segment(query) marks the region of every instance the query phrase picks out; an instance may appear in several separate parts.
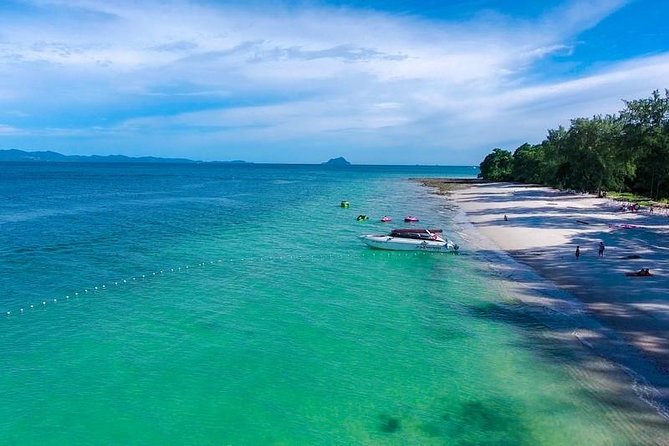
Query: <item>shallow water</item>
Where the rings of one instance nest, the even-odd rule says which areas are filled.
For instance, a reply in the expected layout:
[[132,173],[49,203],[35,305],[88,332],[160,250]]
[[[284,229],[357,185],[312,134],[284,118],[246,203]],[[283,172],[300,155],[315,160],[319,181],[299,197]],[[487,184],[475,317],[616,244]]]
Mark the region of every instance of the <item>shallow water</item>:
[[[10,444],[431,444],[635,444],[654,441],[640,417],[610,403],[584,378],[572,355],[546,339],[546,327],[510,309],[474,255],[422,254],[372,251],[361,244],[357,235],[394,228],[377,221],[383,215],[419,215],[422,225],[443,227],[450,234],[454,215],[445,202],[406,178],[413,176],[463,176],[472,168],[425,168],[289,166],[3,164],[0,173],[0,310],[12,312],[0,319],[0,437]],[[367,223],[354,221],[360,212],[372,217]],[[348,210],[337,206],[344,199],[352,203]]]

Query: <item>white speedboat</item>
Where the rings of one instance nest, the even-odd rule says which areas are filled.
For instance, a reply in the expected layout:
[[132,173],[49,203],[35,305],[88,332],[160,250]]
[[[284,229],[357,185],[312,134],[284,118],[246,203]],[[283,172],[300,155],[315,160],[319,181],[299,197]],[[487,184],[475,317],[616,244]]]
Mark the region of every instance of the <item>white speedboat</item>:
[[412,229],[393,229],[390,234],[384,235],[365,235],[361,236],[362,241],[369,246],[376,249],[410,251],[418,251],[441,252],[456,251],[460,248],[451,241],[443,238],[441,229]]

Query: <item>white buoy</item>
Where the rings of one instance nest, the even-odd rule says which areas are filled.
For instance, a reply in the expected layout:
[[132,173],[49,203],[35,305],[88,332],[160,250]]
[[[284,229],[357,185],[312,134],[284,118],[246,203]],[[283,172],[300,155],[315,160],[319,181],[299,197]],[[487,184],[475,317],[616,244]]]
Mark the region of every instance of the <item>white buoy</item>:
[[95,286],[94,289],[97,290],[98,288],[99,287]]
[[11,311],[7,311],[7,314],[8,316],[11,315]]
[[45,305],[46,305],[46,301],[43,301],[42,304]]
[[87,293],[88,291],[88,289],[83,290]]
[[22,308],[20,308],[20,312],[23,313],[24,311],[24,309]]
[[30,304],[30,308],[34,308],[34,305],[32,304]]
[[102,288],[105,288],[107,286],[103,285],[102,284]]
[[57,300],[55,297],[53,300],[54,303],[58,301]]
[[78,296],[78,292],[75,292],[75,296]]
[[127,283],[127,282],[124,278],[123,283]]

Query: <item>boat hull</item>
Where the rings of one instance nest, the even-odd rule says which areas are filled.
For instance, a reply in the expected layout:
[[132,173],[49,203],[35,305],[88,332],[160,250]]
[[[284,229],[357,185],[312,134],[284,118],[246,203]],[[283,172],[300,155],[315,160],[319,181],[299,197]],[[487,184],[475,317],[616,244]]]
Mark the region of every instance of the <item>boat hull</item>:
[[426,240],[418,240],[387,236],[368,235],[360,237],[363,242],[372,248],[376,249],[398,251],[411,251],[434,252],[443,252],[456,251],[457,249],[454,244],[448,241]]

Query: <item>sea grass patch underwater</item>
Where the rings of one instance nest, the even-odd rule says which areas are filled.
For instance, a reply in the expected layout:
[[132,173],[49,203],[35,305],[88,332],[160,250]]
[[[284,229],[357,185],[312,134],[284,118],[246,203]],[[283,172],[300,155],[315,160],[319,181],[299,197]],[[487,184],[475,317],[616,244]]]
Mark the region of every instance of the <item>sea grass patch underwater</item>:
[[431,193],[438,195],[448,195],[454,190],[466,187],[465,183],[448,182],[443,179],[437,178],[423,178],[414,180],[431,189]]
[[401,426],[401,422],[400,418],[395,417],[384,413],[384,414],[380,415],[380,430],[385,433],[394,433],[400,430]]
[[[544,444],[653,444],[638,432],[657,432],[624,409],[593,397],[587,381],[574,378],[569,357],[538,355],[529,339],[544,326],[501,322],[489,305],[500,300],[500,291],[481,270],[478,256],[373,251],[360,242],[358,235],[387,231],[379,216],[419,215],[424,225],[440,227],[464,246],[453,224],[454,214],[440,197],[432,196],[408,177],[464,175],[458,168],[358,167],[335,169],[318,166],[112,166],[36,164],[3,166],[2,195],[21,199],[0,202],[0,278],[2,307],[11,313],[0,320],[3,341],[0,345],[0,438],[10,444],[70,445],[83,444]],[[371,216],[365,223],[354,221],[359,213]],[[350,209],[339,207],[342,200],[350,201]]]

